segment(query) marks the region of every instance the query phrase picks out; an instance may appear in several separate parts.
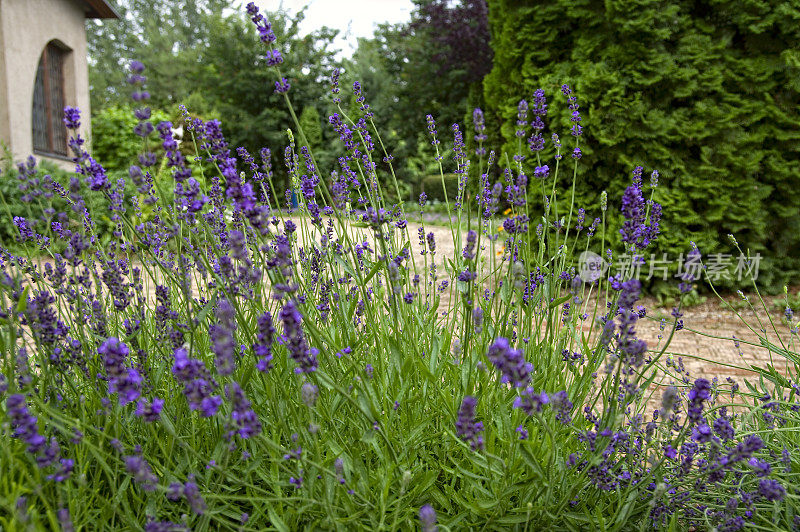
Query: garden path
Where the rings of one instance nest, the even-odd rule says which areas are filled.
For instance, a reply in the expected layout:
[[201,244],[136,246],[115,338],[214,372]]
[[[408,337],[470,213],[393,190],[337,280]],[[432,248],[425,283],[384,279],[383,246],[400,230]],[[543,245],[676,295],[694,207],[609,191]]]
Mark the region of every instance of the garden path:
[[[765,297],[765,306],[761,305],[757,295],[749,294],[754,309],[748,308],[738,295],[726,296],[721,301],[712,294],[708,296],[706,302],[683,310],[685,330],[677,331],[671,341],[667,352],[683,357],[685,366],[693,378],[718,376],[722,381],[727,375],[734,378],[753,375],[751,371],[722,365],[740,366],[761,365],[770,361],[770,353],[761,343],[759,336],[767,338],[773,344],[781,345],[781,341],[795,353],[800,353],[800,338],[794,335],[794,349],[789,344],[792,337],[783,318],[782,297]],[[660,319],[665,318],[667,322],[667,334],[672,321],[671,308],[659,308],[654,298],[646,298],[642,303],[647,309],[649,319],[640,320],[637,326],[638,335],[646,341],[651,349],[659,345]],[[448,227],[427,226],[425,230],[434,232],[442,256],[453,256],[455,249]],[[774,357],[775,368],[781,371],[781,363],[785,364],[785,358]],[[418,224],[409,223],[409,231],[415,235]],[[734,338],[739,340],[739,347],[734,343]],[[799,291],[796,286],[792,293]]]
[[[691,380],[702,377],[710,379],[717,378],[722,382],[729,376],[743,386],[742,379],[757,380],[758,375],[748,368],[753,366],[761,367],[770,362],[779,373],[786,374],[788,360],[778,355],[772,355],[762,343],[761,338],[765,338],[772,344],[785,347],[800,360],[800,337],[791,335],[783,316],[783,297],[766,297],[763,306],[756,294],[750,294],[751,308],[737,295],[726,296],[721,300],[712,294],[708,296],[706,302],[683,310],[684,329],[675,333],[665,353],[671,354],[675,362],[680,356]],[[667,325],[663,336],[667,337],[672,323],[671,308],[660,308],[654,298],[645,298],[642,304],[647,308],[648,318],[638,321],[637,330],[640,337],[646,341],[650,349],[660,350],[665,340],[659,340],[661,317],[665,318]],[[454,248],[449,230],[444,227],[430,226],[425,229],[434,232],[443,256],[452,256]],[[409,224],[409,229],[414,235],[418,224]],[[799,291],[797,286],[790,293]]]

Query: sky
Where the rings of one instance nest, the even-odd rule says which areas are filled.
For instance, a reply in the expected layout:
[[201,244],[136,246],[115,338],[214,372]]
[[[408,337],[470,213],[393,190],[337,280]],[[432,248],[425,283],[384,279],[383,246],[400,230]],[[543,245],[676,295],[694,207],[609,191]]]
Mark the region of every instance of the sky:
[[305,5],[309,6],[306,12],[306,17],[300,28],[303,35],[324,26],[340,29],[340,34],[335,44],[347,58],[355,51],[358,37],[371,37],[378,23],[396,23],[408,21],[413,7],[412,0],[253,0],[262,10],[276,11],[281,5],[293,14]]

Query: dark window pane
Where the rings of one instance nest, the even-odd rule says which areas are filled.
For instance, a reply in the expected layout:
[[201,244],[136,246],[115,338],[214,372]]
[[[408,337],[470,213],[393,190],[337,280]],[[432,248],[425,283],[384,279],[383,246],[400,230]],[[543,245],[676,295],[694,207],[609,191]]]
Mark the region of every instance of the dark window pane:
[[34,89],[33,100],[33,115],[32,119],[33,135],[33,149],[39,151],[49,151],[49,146],[47,134],[47,129],[48,125],[46,115],[46,111],[44,87],[44,73],[43,62],[40,60],[37,71]]
[[50,95],[49,93],[50,105],[50,125],[52,133],[52,139],[51,152],[61,155],[66,155],[66,130],[62,118],[64,106],[63,73],[63,64],[64,52],[60,49],[52,45],[48,45],[46,52],[49,56],[47,61]]
[[33,147],[35,151],[67,156],[67,132],[62,120],[63,109],[65,104],[64,93],[64,63],[65,51],[53,44],[48,44],[40,58],[35,82],[33,98],[32,122]]

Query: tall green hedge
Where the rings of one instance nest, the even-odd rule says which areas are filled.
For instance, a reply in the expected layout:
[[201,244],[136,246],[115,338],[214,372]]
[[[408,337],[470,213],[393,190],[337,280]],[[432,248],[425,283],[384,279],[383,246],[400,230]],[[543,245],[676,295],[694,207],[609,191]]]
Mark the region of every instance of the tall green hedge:
[[562,83],[571,84],[581,107],[584,130],[579,175],[579,203],[587,208],[588,217],[597,214],[597,197],[604,188],[609,191],[609,205],[617,205],[635,165],[661,171],[661,184],[656,197],[664,206],[663,235],[657,252],[686,253],[688,240],[694,240],[704,253],[735,253],[726,235],[734,232],[743,248],[762,255],[759,283],[777,290],[783,282],[797,281],[800,270],[800,20],[800,4],[794,1],[756,0],[677,1],[671,0],[554,0],[550,1],[488,0],[495,66],[483,82],[489,125],[505,139],[506,149],[513,152],[517,101],[541,86],[546,92],[550,106],[547,135],[556,130],[569,145],[569,114],[559,88]]
[[427,199],[433,201],[445,202],[445,186],[446,188],[446,197],[449,202],[455,202],[458,196],[459,176],[456,174],[431,174],[423,177],[420,184],[420,192],[425,192]]
[[[101,163],[109,173],[118,173],[123,172],[126,176],[130,165],[135,164],[138,156],[143,150],[142,139],[132,133],[139,121],[134,115],[134,111],[132,105],[114,105],[102,109],[92,116],[92,143],[90,150],[93,157]],[[171,119],[165,112],[155,109],[152,113],[150,121],[154,126]],[[158,137],[155,132],[149,140],[151,150],[156,150],[161,145]]]

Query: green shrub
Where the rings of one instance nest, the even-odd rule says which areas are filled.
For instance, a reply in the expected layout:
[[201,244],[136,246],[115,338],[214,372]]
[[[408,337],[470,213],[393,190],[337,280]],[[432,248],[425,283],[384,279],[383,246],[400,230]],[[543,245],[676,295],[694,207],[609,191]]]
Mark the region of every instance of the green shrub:
[[[495,53],[493,69],[484,81],[488,127],[506,139],[505,151],[514,152],[517,104],[521,94],[528,101],[533,90],[543,87],[551,104],[545,137],[570,125],[563,98],[556,97],[563,80],[571,80],[583,117],[583,156],[577,193],[578,206],[593,206],[604,188],[616,203],[635,163],[660,170],[662,183],[657,200],[664,204],[664,236],[656,250],[674,257],[687,251],[686,242],[693,239],[704,253],[736,253],[726,236],[734,232],[745,250],[763,255],[758,283],[775,290],[800,273],[800,163],[800,56],[795,45],[800,39],[800,10],[795,2],[776,0],[757,3],[728,0],[713,3],[645,0],[632,9],[625,1],[602,2],[489,0],[489,15]],[[620,222],[610,218],[612,230]]]
[[[101,163],[108,172],[126,172],[131,164],[135,164],[137,157],[142,150],[142,140],[131,133],[138,123],[132,106],[115,105],[101,110],[92,116],[92,142],[91,146],[93,157]],[[158,110],[152,110],[151,121],[155,127],[159,122],[171,120],[165,112]],[[161,145],[150,146],[158,152]]]
[[315,150],[319,149],[322,142],[322,120],[316,107],[312,105],[304,107],[299,119],[299,124],[305,135],[311,149]]
[[[19,232],[13,222],[15,217],[23,217],[36,232],[49,238],[53,238],[52,222],[65,220],[65,213],[70,210],[69,202],[54,192],[51,183],[58,183],[64,190],[77,192],[84,200],[90,211],[95,213],[93,233],[101,244],[107,243],[111,238],[114,227],[109,214],[107,199],[98,194],[88,193],[84,177],[63,169],[52,162],[31,157],[22,162],[13,162],[10,153],[6,152],[0,162],[0,241],[5,248],[16,251],[22,251],[19,242]],[[132,210],[131,197],[136,196],[136,189],[127,179],[124,187],[126,212],[129,216]],[[120,178],[127,177],[127,171],[108,172],[109,181],[116,184]],[[56,238],[52,245],[54,250],[60,251],[63,246]],[[158,172],[155,179],[166,180],[167,176],[162,172]],[[21,168],[25,169],[25,180],[20,179]],[[74,228],[79,223],[74,219],[68,227]],[[143,209],[147,215],[150,210],[146,204]]]
[[421,183],[421,188],[420,192],[425,192],[429,201],[434,201],[445,202],[445,187],[446,189],[446,197],[451,203],[455,201],[458,193],[458,176],[455,174],[444,174],[444,184],[443,186],[441,174],[428,175],[422,178]]
[[[48,161],[37,162],[34,158],[15,165],[9,152],[5,151],[0,159],[0,243],[8,249],[16,249],[19,233],[13,222],[14,217],[23,217],[38,230],[48,234],[50,223],[55,220],[55,213],[62,212],[67,205],[65,201],[47,188],[47,182],[51,179],[68,188],[71,174]],[[28,180],[31,185],[21,187],[22,182],[19,178],[20,172],[19,164],[27,172],[31,170]]]

